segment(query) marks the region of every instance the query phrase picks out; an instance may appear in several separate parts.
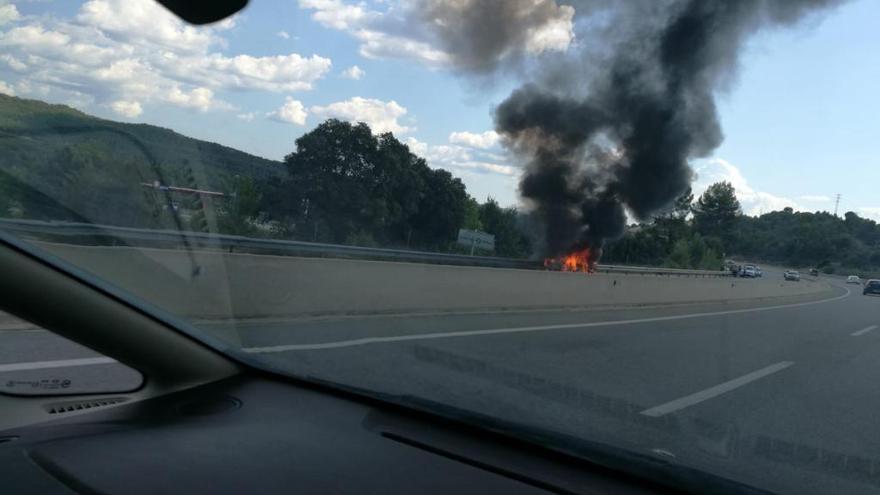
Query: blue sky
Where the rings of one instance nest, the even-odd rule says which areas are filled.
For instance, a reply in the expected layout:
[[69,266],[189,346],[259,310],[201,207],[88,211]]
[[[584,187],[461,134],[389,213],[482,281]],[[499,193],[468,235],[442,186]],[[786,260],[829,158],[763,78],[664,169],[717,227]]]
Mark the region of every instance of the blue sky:
[[[506,205],[516,205],[517,165],[503,149],[492,132],[491,109],[521,82],[512,72],[481,85],[452,71],[442,49],[395,20],[403,1],[287,0],[252,0],[250,7],[229,21],[206,28],[187,27],[148,0],[30,1],[0,2],[0,92],[66,104],[109,119],[155,124],[276,160],[293,150],[295,138],[329,116],[368,121],[375,129],[392,131],[433,166],[446,168],[463,179],[472,195],[481,200],[490,195]],[[793,28],[765,31],[751,39],[743,54],[737,82],[717,100],[726,139],[711,158],[693,162],[696,192],[715,180],[732,180],[748,214],[790,206],[804,210],[832,210],[834,194],[842,194],[841,211],[853,210],[880,220],[880,198],[874,192],[879,175],[874,147],[880,134],[880,96],[876,90],[880,76],[879,2],[856,0]],[[569,41],[562,15],[543,51],[565,51]]]

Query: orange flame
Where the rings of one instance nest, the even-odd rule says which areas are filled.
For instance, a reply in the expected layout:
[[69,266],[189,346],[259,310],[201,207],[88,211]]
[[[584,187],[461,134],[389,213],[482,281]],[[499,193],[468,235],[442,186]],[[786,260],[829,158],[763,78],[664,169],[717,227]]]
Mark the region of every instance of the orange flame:
[[545,259],[544,264],[545,268],[559,270],[567,272],[580,272],[589,273],[594,271],[594,266],[595,262],[591,258],[591,252],[589,248],[583,248],[572,252],[560,258],[549,258]]

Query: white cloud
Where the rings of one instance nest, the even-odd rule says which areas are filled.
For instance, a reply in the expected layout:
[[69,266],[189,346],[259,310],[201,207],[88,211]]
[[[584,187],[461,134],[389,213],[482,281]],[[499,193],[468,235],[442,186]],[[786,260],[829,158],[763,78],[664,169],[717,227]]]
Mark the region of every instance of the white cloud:
[[16,27],[3,34],[2,40],[2,44],[6,46],[25,46],[38,53],[49,51],[66,46],[70,41],[70,37],[63,33],[45,30],[40,24],[31,25]]
[[829,202],[833,199],[831,197],[823,195],[802,195],[797,198],[804,201],[813,202]]
[[236,115],[237,118],[244,121],[249,122],[253,121],[256,116],[256,112],[248,112],[246,113],[241,113]]
[[325,26],[340,30],[345,30],[350,29],[358,25],[366,19],[368,15],[362,6],[346,4],[340,0],[300,0],[299,4],[302,9],[313,9],[316,11],[312,14],[312,18],[319,23]]
[[0,26],[17,20],[21,17],[15,5],[11,4],[4,5],[0,5]]
[[356,65],[354,65],[343,71],[342,77],[349,79],[355,80],[359,80],[365,76],[366,72]]
[[125,117],[132,118],[139,116],[143,111],[140,103],[136,101],[117,100],[111,103],[111,107],[113,111]]
[[[60,19],[49,16],[25,17],[0,34],[0,69],[11,68],[24,81],[34,87],[49,88],[43,95],[48,100],[89,104],[93,103],[112,108],[116,101],[137,102],[143,106],[153,103],[162,103],[203,110],[229,110],[235,108],[219,99],[218,92],[229,90],[288,92],[309,90],[332,69],[332,60],[316,55],[305,56],[295,53],[261,56],[222,53],[218,50],[227,46],[222,34],[236,24],[234,18],[206,27],[195,27],[185,24],[152,0],[89,0],[82,5],[72,19]],[[115,15],[121,11],[127,12],[125,16]]]
[[433,168],[441,168],[458,172],[470,172],[478,174],[493,174],[511,177],[518,175],[519,169],[515,166],[499,164],[485,159],[485,153],[478,152],[481,156],[474,156],[474,151],[458,145],[430,145],[410,136],[405,142],[414,154],[424,157]]
[[417,139],[413,137],[406,137],[405,143],[410,149],[412,153],[424,158],[428,151],[428,144]]
[[455,145],[430,145],[411,136],[404,140],[411,152],[421,157],[425,158],[431,168],[447,170],[464,181],[470,194],[477,198],[493,197],[506,206],[513,206],[517,204],[516,192],[516,182],[521,170],[517,167],[505,164],[509,160],[505,157],[496,157],[500,160],[490,159],[491,154],[478,149],[466,148]]
[[308,114],[302,102],[287,96],[285,104],[281,106],[278,110],[268,113],[267,116],[275,121],[290,123],[298,125],[304,125]]
[[182,107],[196,109],[200,111],[206,111],[213,108],[227,108],[229,105],[215,100],[213,91],[204,87],[197,87],[188,92],[182,90],[178,87],[173,87],[166,97],[168,101]]
[[393,100],[386,102],[376,99],[371,99],[359,97],[354,97],[348,100],[337,102],[324,106],[314,106],[310,109],[313,114],[321,118],[337,118],[354,122],[363,122],[370,126],[373,132],[377,134],[388,132],[399,134],[404,134],[414,129],[400,124],[398,119],[406,115],[407,109]]
[[283,30],[276,32],[276,35],[281,38],[286,40],[290,38],[290,37],[289,33]]
[[235,27],[239,18],[239,14],[235,14],[211,25],[210,27],[215,29],[219,31],[224,31],[229,30]]
[[880,207],[857,207],[857,212],[861,214],[860,216],[866,217],[876,221],[880,223]]
[[517,174],[519,169],[515,167],[507,165],[501,165],[489,162],[475,161],[466,161],[464,162],[460,162],[450,165],[456,168],[467,169],[471,169],[481,173],[491,173],[508,176],[513,176]]
[[100,80],[122,82],[133,80],[150,70],[140,59],[122,59],[112,63],[108,66],[100,68],[95,71],[95,77]]
[[5,55],[0,55],[0,61],[4,62],[8,66],[13,70],[17,72],[25,71],[29,67],[19,59],[8,54],[3,54]]
[[786,207],[790,207],[796,210],[804,209],[792,199],[753,189],[738,168],[725,160],[718,158],[713,158],[704,161],[694,169],[697,176],[693,186],[694,197],[698,198],[711,184],[722,181],[730,182],[736,190],[737,197],[741,204],[744,213],[752,216],[773,211],[781,210]]
[[160,61],[160,66],[180,80],[192,79],[202,84],[217,86],[228,89],[263,90],[277,92],[289,92],[309,90],[313,89],[314,83],[328,72],[332,65],[331,60],[320,56],[303,57],[298,54],[258,57],[243,55],[229,57],[216,53],[196,58],[181,58],[171,55],[166,56],[164,60]]
[[132,43],[140,43],[152,46],[157,44],[175,50],[203,51],[218,41],[212,29],[197,28],[186,24],[157,2],[141,0],[89,0],[81,6],[76,18],[81,23],[95,27],[117,39]]
[[431,145],[426,155],[426,157],[434,161],[442,163],[459,163],[471,161],[473,160],[473,156],[472,151],[460,146],[454,145]]
[[486,149],[493,147],[498,143],[500,136],[494,131],[489,130],[478,134],[465,131],[461,132],[454,132],[450,134],[449,139],[450,143],[473,147],[475,148]]
[[397,36],[376,30],[364,29],[358,29],[351,34],[361,42],[359,53],[366,58],[375,59],[391,58],[412,59],[430,67],[441,67],[450,65],[452,60],[449,54],[432,46],[430,43],[401,36]]
[[0,94],[2,94],[10,96],[15,96],[15,90],[10,85],[5,82],[1,80],[0,81]]

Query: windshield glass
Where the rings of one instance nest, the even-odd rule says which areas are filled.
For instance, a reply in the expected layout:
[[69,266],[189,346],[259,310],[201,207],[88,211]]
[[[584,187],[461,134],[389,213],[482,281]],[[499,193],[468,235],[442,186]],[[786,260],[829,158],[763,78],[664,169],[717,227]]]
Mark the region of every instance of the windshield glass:
[[[876,432],[880,283],[847,284],[847,277],[880,278],[880,207],[872,191],[878,176],[873,137],[880,135],[880,98],[877,94],[880,4],[867,0],[718,1],[430,0],[384,1],[253,0],[241,13],[207,26],[189,25],[152,0],[0,1],[0,231],[4,238],[100,281],[209,345],[253,365],[436,412],[595,459],[598,446],[613,447],[639,461],[707,473],[753,487],[784,493],[874,493],[880,486],[880,435]],[[33,346],[36,334],[0,330],[3,346]]]

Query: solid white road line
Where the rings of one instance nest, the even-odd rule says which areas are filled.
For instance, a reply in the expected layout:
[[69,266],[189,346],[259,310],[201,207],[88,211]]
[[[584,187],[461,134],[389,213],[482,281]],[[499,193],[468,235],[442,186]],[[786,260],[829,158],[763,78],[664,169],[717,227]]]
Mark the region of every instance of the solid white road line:
[[744,385],[782,370],[794,364],[792,361],[784,361],[769,366],[715,386],[695,393],[640,412],[640,414],[652,417],[659,417],[691,406],[731,391]]
[[0,372],[42,369],[91,365],[115,363],[118,362],[112,358],[104,357],[96,357],[94,358],[88,358],[48,361],[30,362],[6,364],[0,364]]
[[865,334],[879,327],[876,325],[872,325],[852,333],[851,336],[857,337]]
[[48,333],[48,331],[40,328],[6,328],[0,327],[0,335],[7,334],[37,333]]
[[581,323],[535,326],[432,333],[383,337],[367,337],[349,340],[323,343],[278,345],[272,346],[242,348],[243,351],[251,353],[265,353],[330,349],[358,346],[370,344],[463,337],[569,329],[611,326],[617,326],[665,321],[669,321],[774,310],[826,303],[843,299],[851,295],[851,291],[845,288],[846,294],[823,300],[755,308],[719,311],[634,319]]

